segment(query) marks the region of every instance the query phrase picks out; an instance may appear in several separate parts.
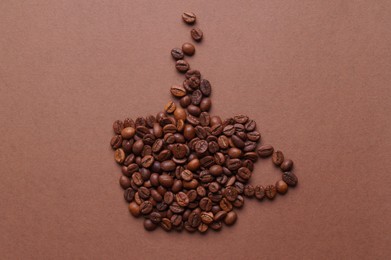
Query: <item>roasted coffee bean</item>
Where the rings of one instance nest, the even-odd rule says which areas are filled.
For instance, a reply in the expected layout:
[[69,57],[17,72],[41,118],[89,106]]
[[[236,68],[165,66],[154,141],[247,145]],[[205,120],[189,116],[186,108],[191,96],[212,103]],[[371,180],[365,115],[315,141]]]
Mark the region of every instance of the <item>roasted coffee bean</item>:
[[121,147],[122,143],[123,140],[121,135],[117,135],[113,136],[110,142],[110,144],[113,149],[117,149]]
[[144,187],[140,187],[138,190],[138,193],[140,197],[141,198],[145,200],[149,199],[150,195],[150,192],[148,188]]
[[144,225],[143,223],[145,230],[150,231],[152,231],[156,229],[157,225],[154,223],[153,223],[151,219],[144,219]]
[[191,37],[196,41],[201,41],[203,37],[203,32],[198,28],[194,28],[189,32],[191,33]]
[[209,171],[211,175],[216,176],[220,176],[223,172],[223,168],[219,165],[214,165],[210,167]]
[[199,226],[201,223],[201,218],[200,214],[196,212],[192,212],[189,216],[188,219],[188,223],[189,223],[191,227],[195,228]]
[[201,220],[202,222],[208,225],[209,224],[213,222],[214,220],[214,216],[212,212],[201,212],[201,216],[200,214]]
[[175,66],[178,71],[184,73],[190,68],[190,66],[187,61],[183,60],[177,60]]
[[208,145],[207,141],[203,140],[199,140],[195,145],[195,152],[196,150],[197,154],[201,154],[205,153],[208,149]]
[[189,85],[192,89],[193,90],[197,89],[200,85],[200,78],[196,76],[193,76],[188,79],[187,80]]
[[245,130],[244,126],[243,124],[239,124],[237,123],[235,125],[234,123],[235,132],[237,133],[246,131]]
[[133,144],[132,148],[132,152],[136,155],[140,155],[144,147],[144,143],[142,139],[139,140],[138,140]]
[[284,156],[282,152],[280,151],[275,151],[272,156],[272,161],[276,166],[280,166],[284,160]]
[[246,124],[245,122],[245,130],[249,132],[254,131],[256,128],[256,122],[253,120],[249,119],[247,122]]
[[234,116],[234,118],[235,122],[241,124],[245,124],[248,120],[249,119],[248,116],[244,115],[236,115],[238,116]]
[[195,48],[193,44],[187,42],[182,45],[182,49],[183,53],[189,56],[190,56],[194,55],[195,51]]
[[183,108],[187,108],[191,103],[191,99],[190,96],[187,95],[183,97],[180,99],[180,104]]
[[228,136],[232,136],[235,132],[235,129],[233,125],[228,125],[224,127],[223,131],[224,135]]
[[172,229],[172,225],[170,220],[167,218],[163,218],[159,224],[162,229],[168,232],[169,231]]
[[288,187],[287,183],[282,180],[278,180],[280,181],[277,181],[275,185],[277,192],[281,194],[285,194],[287,192],[288,188]]
[[259,132],[255,131],[247,133],[247,136],[248,140],[256,142],[260,140],[261,136]]
[[176,200],[179,206],[184,207],[186,207],[189,203],[189,199],[186,193],[182,192],[178,192],[180,193],[176,194]]
[[179,214],[183,212],[184,210],[184,208],[180,206],[177,202],[173,202],[170,206],[171,207],[169,207],[172,212],[176,214]]
[[228,212],[232,210],[233,208],[232,204],[229,202],[227,198],[223,198],[220,202],[219,204],[221,209],[224,211]]
[[179,48],[174,48],[171,50],[171,54],[174,59],[177,60],[183,59],[184,55],[183,51]]
[[187,123],[188,121],[191,125],[195,126],[199,125],[199,120],[195,117],[190,114],[187,116]]
[[274,148],[270,145],[263,145],[261,146],[260,146],[258,150],[257,151],[257,152],[259,156],[260,157],[264,158],[268,157],[273,154],[274,150]]
[[222,222],[220,221],[217,221],[213,222],[208,226],[215,231],[219,231],[222,227]]
[[164,174],[159,176],[159,182],[163,187],[170,188],[173,184],[174,182],[173,177],[167,174]]
[[251,162],[256,162],[258,159],[257,153],[253,152],[247,152],[243,155],[243,159],[253,161]]
[[197,198],[197,191],[193,189],[191,190],[190,190],[186,193],[189,199],[189,202],[194,202]]
[[212,209],[213,203],[208,197],[204,197],[200,200],[199,205],[199,207],[204,211],[210,211]]
[[247,134],[244,132],[236,132],[236,135],[241,139],[244,141],[248,140],[247,139]]
[[[158,161],[162,162],[169,159],[171,156],[171,152],[168,150],[164,150],[160,152],[156,158]],[[160,166],[161,168],[161,165]]]
[[[173,133],[166,133],[164,136],[164,140],[165,144],[173,144],[176,140],[176,139]],[[169,129],[168,131],[170,131]]]
[[183,186],[183,182],[180,180],[176,179],[173,184],[171,189],[172,189],[173,192],[176,193],[182,190]]
[[175,97],[184,97],[186,95],[186,91],[183,86],[177,85],[173,85],[170,90],[172,95]]
[[265,194],[267,198],[271,199],[275,199],[274,198],[276,195],[277,191],[275,186],[273,185],[270,185],[266,186],[265,190]]
[[152,134],[147,134],[145,135],[144,135],[143,139],[142,139],[145,145],[150,146],[148,147],[152,146],[156,139],[156,137]]
[[197,106],[200,105],[202,98],[202,92],[200,90],[196,90],[192,93],[191,98],[192,104]]
[[212,135],[217,136],[218,136],[222,133],[223,129],[222,125],[220,124],[215,124],[215,125],[211,127],[211,131]]
[[143,185],[144,181],[140,172],[135,172],[134,174],[133,172],[132,178],[133,182],[138,186],[139,186]]
[[127,118],[123,121],[123,126],[124,128],[128,127],[132,127],[135,128],[135,123],[133,119]]
[[201,110],[200,107],[196,106],[192,104],[188,106],[187,109],[188,113],[196,117],[197,117],[201,114]]
[[116,150],[114,154],[114,158],[115,160],[118,164],[122,164],[124,162],[125,158],[125,153],[123,149],[120,148]]
[[152,198],[157,202],[161,202],[163,199],[162,195],[155,190],[156,189],[151,189],[150,192]]
[[298,179],[294,173],[290,172],[284,172],[284,174],[282,176],[282,180],[287,183],[287,185],[291,186],[293,187],[297,185]]
[[221,152],[217,152],[214,156],[214,162],[219,165],[223,165],[225,162],[225,157]]
[[240,159],[230,159],[226,161],[226,165],[229,170],[234,171],[239,169],[242,165],[242,163]]
[[176,120],[186,120],[187,117],[186,112],[183,108],[177,107],[175,111],[174,112],[174,116]]
[[183,187],[186,189],[195,189],[198,185],[198,181],[195,179],[190,180],[192,181],[184,181],[183,183]]
[[129,202],[133,201],[135,193],[135,190],[131,188],[127,188],[124,193],[124,199],[128,202]]
[[129,211],[134,217],[138,217],[140,214],[140,206],[135,202],[131,202],[128,207]]
[[146,122],[145,118],[141,117],[138,117],[135,122],[136,129],[138,126],[146,126]]
[[204,183],[208,183],[214,180],[214,177],[208,172],[210,171],[204,170],[206,171],[202,171],[199,176],[199,180]]
[[192,93],[194,90],[192,86],[191,87],[191,83],[189,79],[185,79],[187,80],[184,80],[182,86],[183,84],[184,89],[188,92],[186,93]]
[[235,186],[233,187],[237,190],[238,194],[242,194],[244,191],[244,184],[238,181],[236,181],[233,186]]
[[124,127],[123,122],[120,120],[116,120],[115,122],[114,120],[113,127],[114,133],[118,134],[117,135],[121,134],[121,132]]
[[224,197],[225,197],[230,201],[232,202],[233,201],[237,198],[238,194],[238,190],[234,187],[233,186],[229,186],[225,188],[224,193]]
[[135,155],[133,154],[129,154],[125,159],[123,163],[125,166],[129,166],[131,164],[135,161]]
[[185,77],[188,79],[189,79],[194,76],[200,79],[201,78],[201,74],[200,71],[192,69],[190,70],[189,70],[185,73]]
[[196,19],[196,15],[192,12],[185,12],[182,14],[182,18],[184,22],[188,24],[192,24],[195,23]]
[[187,181],[191,181],[193,178],[193,173],[189,170],[185,170],[181,172],[181,175],[180,175],[183,180]]
[[152,212],[149,216],[149,218],[153,223],[158,224],[160,221],[161,223],[162,218],[161,213],[157,212]]
[[239,195],[238,195],[237,199],[233,202],[232,203],[233,206],[237,208],[239,208],[243,207],[244,203],[244,199],[243,196]]
[[150,213],[153,209],[153,206],[151,202],[149,201],[145,201],[141,203],[140,208],[140,212],[145,215]]
[[163,211],[167,210],[168,206],[166,203],[162,202],[156,204],[156,209],[159,211]]
[[290,171],[292,169],[293,165],[293,161],[289,159],[284,160],[283,162],[280,166],[281,170],[284,172]]
[[163,136],[163,132],[162,128],[159,123],[154,123],[153,128],[153,133],[155,136],[155,137],[159,138]]
[[203,197],[205,197],[207,193],[206,194],[206,189],[202,186],[198,186],[196,189],[197,195],[202,198]]
[[209,113],[205,112],[203,112],[200,114],[199,121],[201,126],[205,126],[204,127],[209,125],[210,123],[210,117]]
[[167,172],[174,171],[176,167],[176,164],[171,160],[167,160],[162,162],[161,163],[161,168],[162,170]]
[[148,156],[144,156],[141,161],[141,163],[142,167],[147,168],[151,167],[154,161],[154,157],[150,155],[146,155]]
[[209,96],[211,95],[211,86],[210,82],[206,79],[202,79],[200,83],[200,89],[203,95],[208,97]]
[[244,148],[245,144],[243,140],[236,135],[232,135],[234,136],[231,136],[231,139],[232,141],[235,146],[236,147],[242,149]]
[[228,151],[228,155],[232,158],[239,158],[243,155],[242,150],[241,150],[237,148],[230,148]]
[[176,107],[175,103],[173,101],[169,101],[165,106],[164,109],[166,112],[171,114],[172,113],[175,111]]
[[214,216],[214,221],[219,221],[224,220],[227,215],[227,212],[225,211],[221,211],[217,212]]
[[196,126],[194,129],[196,134],[198,138],[203,139],[205,139],[207,137],[207,133],[204,127],[200,126]]
[[237,177],[239,176],[241,178],[246,181],[250,179],[251,175],[251,171],[247,168],[246,167],[243,167],[239,168],[237,173]]
[[208,151],[212,154],[213,154],[219,151],[219,146],[217,142],[216,141],[212,141],[208,143]]
[[249,184],[247,184],[244,188],[243,194],[247,197],[253,197],[255,193],[255,190],[253,186]]
[[182,216],[177,214],[173,214],[170,219],[171,222],[173,226],[179,226],[182,222]]
[[211,109],[211,105],[212,105],[211,99],[206,97],[207,98],[203,98],[200,103],[200,107],[201,111],[206,112],[207,112]]
[[251,152],[255,150],[257,146],[257,144],[255,142],[251,141],[246,141],[245,144],[245,148],[244,146],[243,151],[247,153],[247,152]]
[[174,194],[171,192],[169,191],[165,193],[164,196],[164,202],[169,205],[172,204],[172,203],[174,199]]
[[208,187],[209,191],[212,191],[210,192],[215,193],[220,190],[220,186],[217,182],[214,182],[210,183]]
[[231,211],[229,212],[228,212],[226,217],[225,217],[224,221],[226,225],[232,225],[236,222],[237,218],[237,215],[235,211]]

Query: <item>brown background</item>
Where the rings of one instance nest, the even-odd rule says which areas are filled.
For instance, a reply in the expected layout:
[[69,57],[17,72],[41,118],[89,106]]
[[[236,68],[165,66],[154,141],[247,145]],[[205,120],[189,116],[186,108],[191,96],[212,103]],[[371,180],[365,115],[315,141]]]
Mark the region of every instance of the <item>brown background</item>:
[[[85,1],[73,0],[51,1],[25,1],[1,0],[0,7],[0,162],[1,169],[0,192],[0,254],[3,259],[81,258],[110,259],[130,258],[147,259],[201,258],[248,259],[272,258],[311,259],[384,259],[390,254],[390,194],[391,34],[391,1],[311,1],[190,1]],[[198,26],[204,30],[205,39],[190,62],[193,67],[200,69],[213,85],[214,113],[225,117],[244,112],[257,121],[264,143],[271,143],[296,162],[296,172],[300,179],[300,186],[271,203],[247,200],[236,225],[219,233],[210,232],[205,236],[185,233],[145,232],[141,220],[130,217],[118,181],[120,174],[109,145],[114,120],[159,112],[170,97],[169,86],[182,80],[176,72],[169,54],[170,49],[190,40],[189,27],[181,22],[180,15],[185,10],[195,11],[199,18]],[[280,174],[267,160],[257,163],[252,183],[274,183]]]

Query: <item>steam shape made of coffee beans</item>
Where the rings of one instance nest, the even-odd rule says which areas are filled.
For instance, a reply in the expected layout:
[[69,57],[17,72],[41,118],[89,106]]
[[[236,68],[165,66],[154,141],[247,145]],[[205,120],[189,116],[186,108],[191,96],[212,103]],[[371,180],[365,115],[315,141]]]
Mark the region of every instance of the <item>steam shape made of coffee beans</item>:
[[[223,120],[218,116],[214,116],[209,113],[211,107],[212,84],[206,79],[202,78],[200,71],[191,68],[185,57],[195,54],[195,46],[191,43],[184,43],[181,48],[172,48],[171,54],[175,61],[175,68],[185,76],[183,83],[171,86],[170,93],[180,102],[168,101],[163,110],[155,115],[133,119],[118,120],[113,123],[114,134],[110,143],[114,151],[114,159],[121,167],[122,174],[119,180],[120,185],[124,190],[124,198],[127,203],[131,215],[144,218],[144,229],[151,231],[159,227],[166,231],[176,230],[197,231],[203,233],[210,229],[216,231],[222,229],[223,225],[233,225],[237,219],[236,209],[243,207],[245,198],[255,198],[260,201],[267,199],[272,200],[279,194],[284,195],[289,188],[297,185],[298,179],[292,171],[293,161],[285,158],[284,154],[267,144],[260,145],[261,135],[257,130],[255,121],[242,114]],[[254,166],[258,159],[271,157],[273,164],[282,170],[282,178],[273,184],[253,186],[250,182]],[[202,42],[203,34],[201,29],[194,27],[189,33],[196,43]],[[190,25],[196,24],[196,14],[186,11],[182,16],[183,21]]]

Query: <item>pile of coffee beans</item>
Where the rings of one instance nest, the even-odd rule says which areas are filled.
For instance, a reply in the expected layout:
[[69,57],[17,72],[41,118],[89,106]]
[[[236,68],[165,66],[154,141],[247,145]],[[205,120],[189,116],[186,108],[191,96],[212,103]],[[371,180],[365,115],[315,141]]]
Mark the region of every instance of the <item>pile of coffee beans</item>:
[[[171,55],[176,61],[176,69],[184,74],[185,78],[182,85],[172,85],[170,92],[179,102],[169,101],[164,107],[164,111],[145,117],[139,117],[135,120],[128,118],[122,121],[118,120],[113,123],[114,134],[110,143],[115,152],[114,159],[121,166],[122,172],[119,182],[124,191],[124,197],[129,206],[130,213],[135,217],[144,216],[144,228],[150,232],[160,226],[165,231],[175,230],[180,231],[184,229],[190,232],[198,231],[204,234],[208,229],[220,230],[224,224],[233,225],[237,219],[236,209],[243,207],[245,197],[254,197],[261,202],[266,198],[272,200],[278,194],[285,194],[290,186],[296,186],[298,179],[292,171],[293,161],[285,158],[282,152],[274,149],[271,145],[259,145],[262,136],[257,130],[256,122],[247,116],[242,114],[223,120],[218,116],[210,116],[212,87],[210,82],[202,77],[200,71],[192,69],[184,57],[194,55],[195,47],[190,43],[184,43],[181,48],[172,48]],[[249,183],[254,169],[254,164],[258,159],[271,157],[272,161],[282,172],[282,177],[275,184],[254,186]],[[182,15],[183,22],[193,25],[196,21],[196,14],[187,12]],[[190,35],[198,43],[203,37],[203,32],[198,28],[193,28]]]

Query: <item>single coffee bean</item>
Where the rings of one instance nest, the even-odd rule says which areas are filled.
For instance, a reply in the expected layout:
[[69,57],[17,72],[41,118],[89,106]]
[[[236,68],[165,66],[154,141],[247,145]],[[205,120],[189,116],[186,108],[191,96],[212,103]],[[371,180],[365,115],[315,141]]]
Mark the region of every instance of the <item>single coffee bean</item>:
[[182,14],[182,18],[184,22],[188,24],[192,24],[195,23],[196,19],[196,15],[192,12],[185,12]]
[[189,32],[191,33],[191,37],[196,41],[201,41],[203,37],[203,32],[198,28],[194,28]]
[[204,211],[210,211],[212,209],[213,203],[208,197],[204,197],[200,200],[199,205],[199,207]]
[[174,194],[171,192],[169,191],[164,194],[164,199],[163,199],[165,203],[169,205],[172,204],[172,203],[174,199]]
[[156,208],[158,211],[165,212],[163,211],[167,210],[168,206],[166,203],[162,202],[156,204]]
[[177,107],[175,111],[174,112],[174,116],[176,120],[186,120],[187,117],[186,112],[183,108]]
[[197,154],[201,154],[205,153],[208,149],[208,145],[207,141],[203,140],[199,140],[195,145],[195,152],[196,150]]
[[171,222],[173,226],[178,226],[182,223],[182,219],[183,219],[181,215],[175,214],[173,214],[170,219]]
[[113,127],[114,133],[118,134],[117,135],[121,134],[122,129],[123,131],[124,126],[123,122],[120,120],[116,120],[115,122],[114,120]]
[[215,193],[219,191],[220,190],[220,186],[219,183],[215,182],[211,182],[213,183],[210,183],[208,187],[209,191],[212,191],[210,192]]
[[213,222],[208,226],[215,231],[219,231],[222,227],[222,222],[220,221],[217,221]]
[[245,130],[248,132],[254,131],[256,128],[256,122],[253,120],[249,119],[247,122],[246,124],[245,122]]
[[235,211],[231,211],[229,212],[228,212],[226,217],[225,217],[224,221],[226,225],[232,225],[236,222],[237,218],[237,215]]
[[158,224],[162,219],[161,213],[157,212],[153,212],[148,216],[151,221],[156,224]]
[[127,127],[131,127],[135,128],[135,123],[133,119],[127,118],[126,118],[123,123],[123,127],[125,128]]
[[182,49],[183,53],[189,56],[190,56],[194,55],[195,51],[195,48],[193,44],[187,42],[182,45]]
[[174,182],[173,177],[169,176],[171,175],[164,174],[159,176],[159,182],[163,187],[170,188],[173,184]]
[[173,101],[169,101],[165,106],[164,110],[168,113],[173,113],[175,111],[176,107],[175,103]]
[[122,164],[124,162],[125,158],[125,153],[123,149],[120,148],[116,150],[114,154],[114,158],[115,160],[118,164]]
[[135,122],[136,129],[138,126],[146,126],[146,122],[145,118],[141,117],[138,117]]
[[220,204],[219,202],[220,207],[223,211],[230,212],[233,208],[232,204],[229,202],[227,198],[223,198],[220,202]]
[[248,120],[249,119],[248,116],[244,115],[236,115],[238,116],[234,116],[234,119],[236,123],[241,124],[245,124]]
[[131,188],[127,188],[124,193],[124,199],[128,202],[132,202],[134,198],[135,192],[135,190]]
[[183,188],[183,182],[180,180],[176,179],[173,184],[171,190],[172,188],[172,192],[176,193],[182,190]]
[[219,221],[224,220],[227,215],[227,212],[225,211],[221,211],[217,212],[214,216],[214,221]]
[[217,152],[214,156],[214,162],[218,165],[223,165],[225,162],[225,157],[221,152]]
[[185,77],[188,79],[189,79],[194,76],[200,79],[201,78],[201,74],[200,71],[192,69],[190,70],[189,70],[185,73]]
[[282,180],[288,184],[288,185],[293,187],[297,185],[298,181],[298,179],[296,175],[294,173],[290,172],[284,172],[284,174],[282,176]]
[[134,136],[136,132],[134,128],[132,127],[125,127],[127,128],[123,128],[121,132],[121,136],[125,139],[129,139],[133,137]]
[[265,190],[265,194],[267,198],[271,199],[275,199],[274,198],[276,195],[277,191],[275,186],[273,185],[270,185],[266,186]]
[[285,194],[287,192],[288,188],[288,187],[287,183],[282,180],[278,180],[280,181],[277,181],[275,185],[277,192],[281,194]]
[[220,176],[223,172],[223,168],[219,165],[214,165],[210,167],[209,171],[211,175],[216,176]]
[[189,199],[186,193],[182,192],[178,192],[180,193],[176,194],[176,200],[179,206],[184,207],[186,207],[189,203]]
[[184,73],[190,68],[190,66],[188,62],[184,60],[177,60],[175,66],[178,71]]
[[157,202],[161,202],[163,199],[162,195],[155,190],[156,189],[151,189],[150,192],[152,198]]
[[189,199],[189,202],[194,202],[197,198],[198,194],[197,196],[197,191],[193,189],[191,190],[190,190],[186,193]]
[[188,106],[187,109],[187,110],[189,113],[190,114],[197,117],[201,114],[201,110],[200,107],[196,106],[192,104]]
[[167,218],[163,218],[159,224],[162,229],[168,232],[172,229],[172,225],[170,220]]
[[121,147],[122,143],[123,140],[121,135],[117,135],[113,136],[110,142],[110,144],[113,149],[117,149]]
[[145,230],[150,231],[152,231],[156,229],[157,225],[154,223],[153,223],[151,219],[144,219],[144,225],[143,223]]
[[191,181],[193,178],[193,173],[189,170],[185,170],[181,172],[181,178],[186,181]]
[[142,167],[147,168],[151,167],[154,161],[154,157],[150,155],[146,155],[148,156],[143,157],[141,161],[141,163]]
[[285,160],[283,162],[280,166],[280,167],[283,172],[287,172],[291,170],[293,166],[293,161],[289,159]]
[[200,213],[194,212],[193,212],[189,215],[188,219],[188,223],[192,226],[191,227],[195,228],[199,226],[201,223],[201,218]]
[[162,162],[161,163],[161,168],[162,170],[167,172],[174,171],[176,167],[176,164],[171,160],[167,160]]
[[135,202],[131,202],[128,207],[129,211],[134,217],[138,217],[140,214],[140,209],[139,205]]
[[187,122],[194,126],[195,126],[199,125],[199,121],[197,117],[195,117],[190,114],[187,116]]
[[171,50],[171,54],[174,59],[177,60],[183,59],[184,55],[183,51],[179,48],[174,48]]
[[247,197],[253,197],[255,193],[255,190],[253,186],[249,184],[247,184],[244,188],[243,194]]
[[[257,146],[257,143],[256,143],[252,141],[246,141],[245,144],[245,148],[244,146],[243,151],[247,153],[247,152],[251,152],[255,150]],[[256,153],[255,152],[255,156],[258,157]],[[254,159],[256,160],[259,158]]]
[[200,83],[200,89],[203,95],[208,97],[209,96],[211,95],[211,86],[210,82],[206,79],[202,79]]
[[144,187],[140,187],[138,190],[138,193],[140,197],[141,198],[145,200],[149,199],[150,195],[150,192],[148,188]]
[[226,165],[229,170],[234,171],[238,170],[242,165],[242,163],[240,159],[230,159],[226,161]]
[[183,86],[177,85],[173,85],[170,90],[172,95],[175,97],[184,97],[186,95],[186,91]]
[[145,215],[149,214],[153,209],[153,206],[151,202],[149,201],[145,201],[141,203],[140,208],[140,212]]
[[202,186],[198,186],[196,189],[197,195],[202,198],[203,197],[205,197],[207,193],[205,188]]
[[245,144],[243,140],[236,135],[232,135],[234,136],[231,136],[231,139],[233,143],[235,146],[236,147],[242,149],[245,147]]
[[257,153],[253,152],[248,152],[243,155],[243,159],[248,160],[252,162],[256,162],[258,159]]
[[206,97],[207,98],[203,98],[200,103],[200,107],[201,111],[206,112],[207,112],[211,109],[211,105],[212,105],[211,99]]
[[265,196],[265,189],[262,185],[258,185],[256,186],[255,187],[254,192],[255,196],[258,200],[262,200]]
[[142,139],[139,140],[138,140],[133,144],[132,148],[132,152],[136,155],[140,155],[144,147],[144,143]]
[[242,168],[239,168],[237,174],[237,178],[239,177],[245,181],[248,181],[251,177],[251,172],[248,168],[244,167],[240,167]]
[[255,131],[247,133],[247,135],[246,135],[248,139],[249,140],[254,142],[258,142],[260,140],[261,136],[261,134],[259,132]]
[[197,90],[193,92],[191,96],[192,104],[197,106],[200,105],[202,98],[202,94],[200,90]]
[[133,172],[132,179],[135,184],[135,185],[139,186],[143,185],[144,181],[140,172],[135,172],[134,174]]
[[274,148],[270,145],[262,145],[262,147],[261,145],[257,151],[259,157],[264,158],[268,157],[273,154],[274,150]]
[[235,201],[238,195],[238,191],[235,187],[231,186],[227,187],[226,187],[224,191],[224,195],[228,200],[232,202],[233,201]]
[[244,203],[244,197],[240,195],[238,195],[237,199],[233,202],[232,203],[233,206],[237,208],[239,208],[243,207]]
[[194,159],[190,161],[187,165],[187,169],[193,172],[195,172],[200,166],[200,161],[198,159]]
[[284,160],[284,156],[282,152],[280,151],[275,151],[272,156],[272,161],[276,166],[280,166]]
[[187,95],[183,97],[180,99],[180,104],[183,108],[187,108],[191,103],[191,99],[190,96]]
[[209,224],[213,222],[214,220],[214,216],[212,212],[201,212],[201,216],[200,214],[201,220],[202,222],[208,225]]
[[228,125],[224,127],[223,131],[224,135],[228,136],[232,136],[235,132],[235,129],[233,125]]

